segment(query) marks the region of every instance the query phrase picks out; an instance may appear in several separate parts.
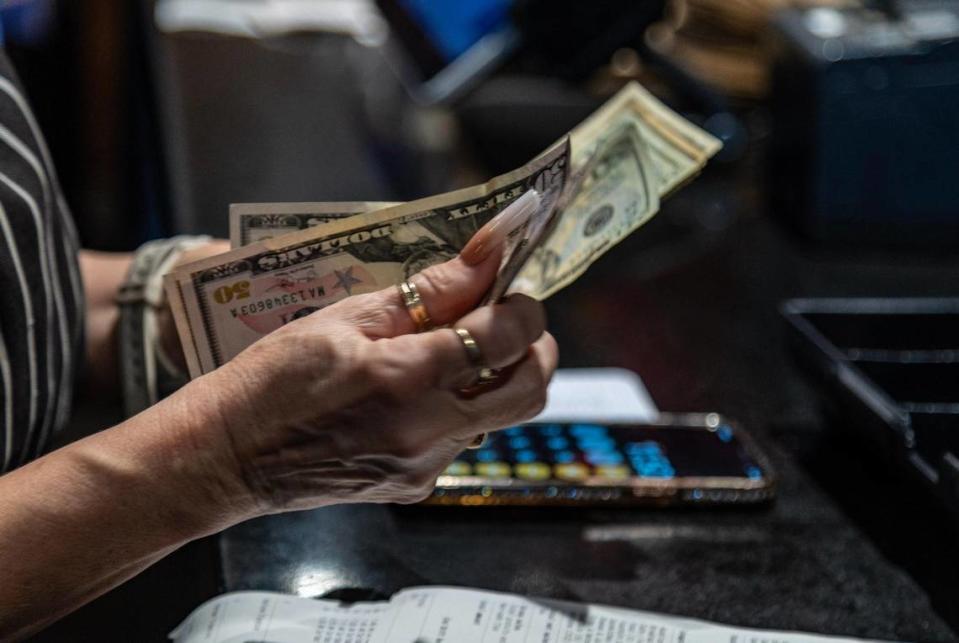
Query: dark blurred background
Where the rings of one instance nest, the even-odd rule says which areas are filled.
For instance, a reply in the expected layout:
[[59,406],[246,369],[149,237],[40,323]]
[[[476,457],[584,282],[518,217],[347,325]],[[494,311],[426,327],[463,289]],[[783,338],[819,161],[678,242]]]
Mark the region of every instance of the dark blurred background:
[[[599,555],[592,572],[618,579],[579,595],[560,565],[545,573],[540,593],[573,597],[756,625],[915,640],[951,640],[946,624],[959,625],[959,548],[955,547],[959,507],[959,215],[959,2],[949,0],[462,0],[455,3],[402,0],[26,0],[4,3],[6,41],[47,137],[86,247],[129,251],[147,239],[183,232],[226,235],[229,203],[275,201],[406,200],[475,183],[520,165],[554,141],[630,80],[637,80],[686,117],[723,140],[724,148],[696,181],[663,203],[662,213],[547,304],[566,366],[622,366],[638,371],[662,410],[718,411],[739,419],[774,455],[785,481],[778,505],[763,517],[698,513],[689,524],[760,525],[770,538],[744,552],[716,542],[686,552],[680,544]],[[195,586],[157,616],[166,628],[214,592],[263,585],[245,560],[276,549],[296,516],[227,532],[240,556],[219,550],[221,568],[245,570]],[[418,533],[435,528],[437,544],[460,522],[421,515],[408,530],[402,514],[376,514],[377,525],[399,525],[397,540],[418,551]],[[137,592],[179,591],[173,558],[102,604],[138,604]],[[475,576],[445,577],[441,560],[412,580],[515,588],[476,565]],[[414,575],[388,551],[371,553],[382,592]],[[802,588],[782,568],[795,560],[812,561],[801,570],[822,581]],[[635,513],[595,520],[686,522],[686,516]],[[532,545],[516,554],[537,559],[538,517],[524,527]],[[635,591],[647,571],[671,579],[653,591]],[[585,547],[573,528],[560,546]],[[299,527],[321,539],[324,522]],[[279,571],[266,586],[288,590]],[[740,563],[751,556],[759,560],[747,574]],[[448,545],[460,550],[465,527]],[[490,530],[508,528],[486,514]]]
[[[557,138],[629,79],[638,79],[687,116],[724,140],[726,149],[708,172],[752,173],[758,205],[810,239],[851,244],[940,246],[957,238],[959,140],[954,115],[959,107],[956,3],[941,0],[658,0],[585,3],[568,0],[471,0],[452,9],[413,0],[114,1],[19,0],[3,10],[9,47],[32,97],[86,244],[95,248],[128,249],[149,238],[185,231],[224,234],[229,202],[413,198],[467,184],[517,166]],[[489,60],[438,90],[436,79],[481,36],[506,34]],[[728,224],[722,196],[718,194],[695,222],[673,222],[692,235]]]

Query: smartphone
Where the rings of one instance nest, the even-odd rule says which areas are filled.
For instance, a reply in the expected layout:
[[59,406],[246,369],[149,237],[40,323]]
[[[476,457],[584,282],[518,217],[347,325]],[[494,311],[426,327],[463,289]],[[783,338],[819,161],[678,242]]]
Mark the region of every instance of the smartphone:
[[735,505],[765,503],[775,498],[776,478],[767,459],[737,424],[715,413],[705,414],[662,414],[655,422],[640,424],[602,423],[560,423],[519,425],[491,435],[483,448],[462,453],[438,479],[436,489],[426,503],[437,505]]

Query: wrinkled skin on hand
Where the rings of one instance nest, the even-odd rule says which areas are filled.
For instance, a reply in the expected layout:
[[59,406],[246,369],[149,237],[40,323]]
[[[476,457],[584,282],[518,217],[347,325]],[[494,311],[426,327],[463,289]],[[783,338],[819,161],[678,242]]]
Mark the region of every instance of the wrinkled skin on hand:
[[[437,477],[477,434],[510,426],[538,414],[545,402],[547,385],[559,359],[555,342],[546,331],[542,305],[524,296],[512,296],[502,303],[473,310],[493,281],[500,259],[496,251],[478,260],[465,250],[463,256],[424,271],[412,278],[435,324],[449,327],[418,334],[396,288],[349,298],[291,323],[263,338],[223,367],[196,381],[223,400],[219,426],[230,453],[223,466],[234,479],[223,488],[245,488],[254,515],[349,502],[416,502],[430,495]],[[475,382],[477,373],[453,327],[467,328],[480,347],[488,366],[505,369],[496,383],[467,395],[461,391]]]

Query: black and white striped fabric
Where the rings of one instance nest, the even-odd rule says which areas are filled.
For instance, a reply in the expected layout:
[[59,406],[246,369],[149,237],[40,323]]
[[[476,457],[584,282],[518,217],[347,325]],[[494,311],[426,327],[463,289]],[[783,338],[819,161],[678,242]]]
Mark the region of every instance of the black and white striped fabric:
[[69,415],[74,377],[82,354],[83,298],[77,256],[79,248],[78,236],[56,180],[50,157],[34,118],[6,55],[0,50],[0,474],[38,456],[55,431],[62,427]]

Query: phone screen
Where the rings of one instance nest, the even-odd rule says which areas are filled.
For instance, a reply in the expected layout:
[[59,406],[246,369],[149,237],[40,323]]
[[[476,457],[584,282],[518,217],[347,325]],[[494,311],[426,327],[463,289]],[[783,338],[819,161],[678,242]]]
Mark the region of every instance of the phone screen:
[[765,475],[764,466],[739,438],[732,425],[720,422],[714,426],[569,424],[522,425],[491,435],[483,449],[463,452],[448,468],[445,475],[458,477],[471,476],[490,479],[503,478],[532,481],[563,481],[571,483],[600,479],[615,483],[634,478],[667,480],[679,478],[742,478],[761,481]]

